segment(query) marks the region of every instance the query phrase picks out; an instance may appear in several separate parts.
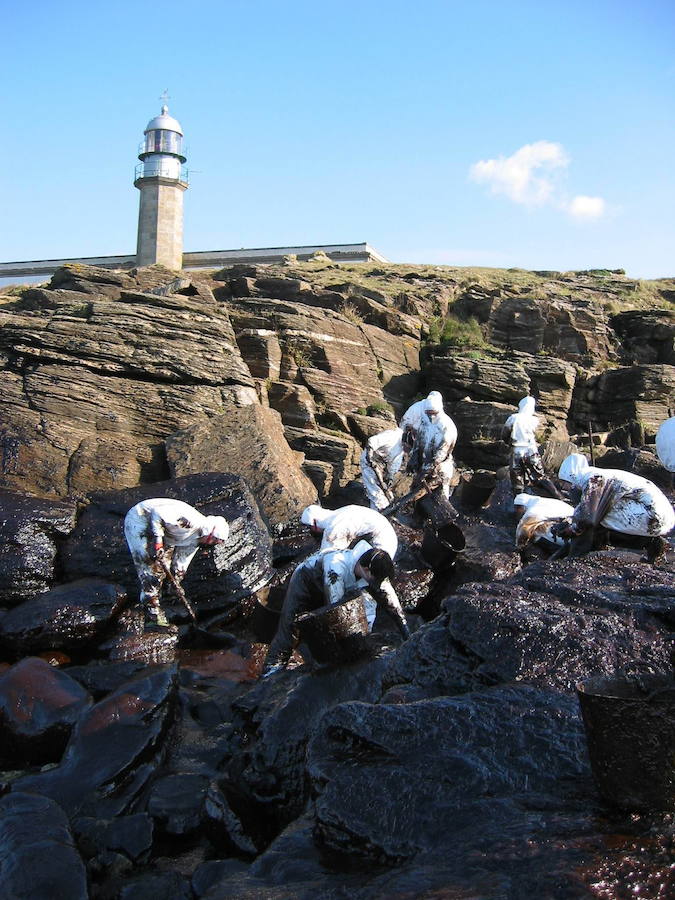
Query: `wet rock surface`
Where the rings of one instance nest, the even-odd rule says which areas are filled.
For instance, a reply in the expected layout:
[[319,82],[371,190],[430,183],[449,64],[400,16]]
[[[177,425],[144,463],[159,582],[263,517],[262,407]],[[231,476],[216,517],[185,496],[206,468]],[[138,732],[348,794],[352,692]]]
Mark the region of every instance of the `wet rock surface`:
[[95,705],[80,718],[58,767],[40,774],[23,776],[16,783],[16,789],[45,796],[54,800],[70,815],[111,817],[128,812],[137,796],[152,776],[158,761],[166,751],[165,741],[173,719],[171,714],[176,692],[176,667],[168,667],[128,682]]
[[5,491],[0,493],[2,512],[0,519],[0,605],[6,607],[12,606],[47,590],[54,581],[58,539],[66,537],[74,526],[76,519],[76,502],[49,501]]
[[58,586],[10,610],[0,621],[0,645],[8,655],[14,658],[43,651],[56,649],[72,651],[91,645],[97,638],[101,638],[128,600],[127,595],[122,587],[96,578],[85,578]]
[[1,890],[6,897],[52,897],[56,900],[88,900],[86,869],[73,840],[67,816],[58,804],[43,796],[16,791],[0,799],[0,878]]
[[0,753],[5,767],[14,768],[25,763],[38,764],[59,761],[72,728],[92,702],[91,696],[82,686],[65,672],[58,670],[40,658],[26,657],[0,676]]

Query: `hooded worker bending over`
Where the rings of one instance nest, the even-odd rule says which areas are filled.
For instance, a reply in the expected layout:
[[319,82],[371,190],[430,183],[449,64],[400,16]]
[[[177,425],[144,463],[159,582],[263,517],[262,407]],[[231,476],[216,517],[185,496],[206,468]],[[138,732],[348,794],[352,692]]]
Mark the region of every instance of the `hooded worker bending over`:
[[389,520],[375,510],[363,506],[353,505],[344,506],[336,510],[327,510],[318,505],[310,505],[303,510],[301,520],[321,542],[321,550],[332,549],[347,549],[358,539],[367,540],[372,547],[383,550],[394,560],[398,547],[398,538]]
[[[349,505],[334,511],[326,510],[319,506],[311,505],[302,512],[301,521],[309,526],[314,536],[321,539],[321,550],[334,549],[347,549],[360,539],[365,540],[374,548],[384,550],[393,561],[398,548],[398,538],[389,520],[374,509],[356,505]],[[373,598],[366,596],[364,602],[369,629],[372,630],[377,612],[377,597]],[[390,603],[395,606],[399,601],[389,578],[385,578],[379,587],[379,592],[390,596]]]
[[[570,520],[555,530],[564,537],[574,538],[584,534],[591,538],[595,528],[599,525],[620,533],[653,538],[646,559],[653,563],[665,550],[666,544],[662,537],[675,528],[675,513],[669,501],[656,485],[639,475],[621,470],[605,469],[589,466],[587,459],[581,454],[571,454],[562,463],[559,472],[559,478],[574,485],[582,490],[581,498]],[[570,555],[580,551],[574,546]]]
[[379,510],[386,508],[394,499],[392,488],[394,478],[403,466],[407,453],[407,448],[402,444],[403,431],[399,428],[385,430],[370,437],[360,458],[360,464],[363,483],[370,502],[371,508]]
[[269,648],[262,674],[264,678],[286,666],[297,640],[293,630],[297,616],[324,605],[333,605],[347,598],[351,593],[366,589],[376,595],[379,602],[383,603],[394,619],[404,639],[410,635],[405,616],[395,593],[382,593],[378,590],[385,581],[389,581],[393,573],[393,563],[390,556],[382,550],[372,548],[366,541],[360,541],[352,550],[317,551],[297,566],[290,580],[283,603],[278,630]]
[[184,502],[168,498],[157,498],[141,501],[129,510],[124,520],[124,531],[141,586],[140,601],[145,607],[148,619],[159,625],[168,625],[167,619],[160,605],[160,595],[168,567],[176,582],[180,584],[199,546],[209,546],[227,541],[230,529],[222,516],[205,516]]
[[424,402],[423,415],[417,432],[416,445],[412,452],[417,461],[421,477],[429,483],[440,487],[445,498],[448,499],[450,495],[450,485],[454,472],[454,462],[452,454],[457,438],[457,429],[454,422],[443,410],[443,403],[440,393],[432,392]]
[[510,478],[514,495],[521,494],[527,484],[538,484],[554,497],[561,500],[560,495],[552,481],[546,477],[535,436],[536,431],[540,423],[538,417],[534,415],[536,399],[528,395],[519,401],[518,412],[509,416],[502,429],[502,440],[511,445]]
[[541,541],[547,542],[551,545],[564,546],[565,542],[562,537],[556,537],[551,528],[568,518],[574,513],[574,507],[564,501],[523,493],[514,497],[514,507],[519,520],[516,531],[516,546],[518,550],[522,550],[530,543]]

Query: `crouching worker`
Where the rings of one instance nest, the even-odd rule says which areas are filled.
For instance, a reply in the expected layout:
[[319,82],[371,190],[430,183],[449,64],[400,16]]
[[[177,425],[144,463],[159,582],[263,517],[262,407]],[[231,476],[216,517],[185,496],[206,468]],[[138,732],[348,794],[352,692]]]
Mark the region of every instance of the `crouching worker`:
[[562,463],[559,472],[559,479],[582,489],[581,498],[570,519],[555,527],[555,534],[572,540],[570,556],[577,555],[591,548],[594,531],[598,525],[619,533],[651,538],[645,561],[654,562],[664,553],[667,545],[663,537],[675,527],[675,512],[665,495],[648,479],[622,470],[604,469],[590,466],[583,454],[571,454]]
[[384,605],[395,621],[405,640],[410,634],[403,610],[390,582],[393,571],[393,563],[390,556],[382,550],[374,549],[366,541],[360,541],[353,549],[320,551],[312,555],[297,566],[290,580],[283,603],[278,630],[269,648],[261,676],[269,676],[286,666],[297,641],[295,630],[296,618],[301,614],[326,605],[333,605],[366,588],[380,604]]
[[125,518],[124,531],[141,586],[140,601],[145,608],[147,621],[166,627],[168,622],[160,604],[161,591],[168,569],[179,586],[199,546],[209,546],[227,541],[230,529],[222,516],[205,516],[184,502],[167,498],[157,498],[142,501],[130,509]]
[[574,512],[574,507],[564,501],[522,493],[513,498],[516,515],[519,519],[516,531],[516,548],[522,552],[528,544],[532,543],[549,550],[565,547],[565,539],[554,534],[553,530],[561,521],[569,519]]

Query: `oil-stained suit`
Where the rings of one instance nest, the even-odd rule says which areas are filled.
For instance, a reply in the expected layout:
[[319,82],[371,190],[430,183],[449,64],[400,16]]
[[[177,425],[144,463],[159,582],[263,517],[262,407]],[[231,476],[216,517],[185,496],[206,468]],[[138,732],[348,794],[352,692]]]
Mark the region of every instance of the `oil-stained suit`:
[[522,493],[515,496],[513,503],[517,511],[521,507],[524,511],[516,527],[516,548],[521,551],[529,543],[542,539],[553,545],[564,546],[565,542],[562,537],[557,537],[551,530],[553,526],[565,519],[571,517],[574,512],[574,506],[561,500]]
[[[296,642],[294,628],[297,617],[301,614],[323,606],[338,603],[350,595],[364,590],[377,592],[375,586],[369,586],[365,579],[358,576],[355,571],[360,559],[372,548],[366,541],[360,541],[353,549],[317,551],[297,566],[290,580],[283,603],[279,625],[275,637],[270,645],[262,673],[266,677],[286,665]],[[378,596],[378,601],[383,603],[396,622],[404,637],[409,637],[409,631],[403,610],[392,587],[392,591]]]
[[648,554],[650,561],[656,558],[664,551],[664,542],[660,539],[675,527],[675,511],[666,497],[656,485],[642,476],[621,470],[597,468],[589,465],[586,457],[581,454],[571,454],[560,465],[559,478],[572,484],[582,490],[581,498],[564,532],[569,537],[577,536],[600,525],[608,529],[625,534],[654,538],[653,545]]
[[149,617],[162,626],[168,623],[160,605],[160,594],[166,575],[163,561],[168,565],[176,581],[180,584],[199,546],[219,543],[227,540],[230,529],[222,516],[205,516],[186,503],[171,498],[156,498],[142,501],[129,510],[124,521],[124,531],[141,586],[140,599]]
[[514,494],[519,494],[523,492],[526,485],[536,483],[546,479],[544,468],[539,453],[539,449],[534,435],[539,425],[539,419],[534,414],[536,402],[535,397],[527,396],[519,401],[518,412],[508,417],[502,429],[502,440],[511,444],[510,478]]
[[335,510],[327,510],[318,505],[310,505],[301,514],[301,522],[322,532],[321,549],[347,549],[358,539],[366,540],[371,546],[385,551],[394,560],[398,547],[398,539],[395,531],[388,519],[375,510],[364,506],[348,505]]
[[385,430],[370,437],[360,458],[360,464],[363,483],[372,509],[381,510],[390,505],[394,498],[391,488],[395,476],[401,469],[405,460],[406,454],[402,440],[404,432],[399,428]]
[[[316,530],[322,531],[321,550],[346,549],[356,544],[358,540],[366,540],[372,547],[384,550],[394,560],[398,547],[398,538],[389,520],[374,509],[356,505],[349,505],[334,511],[326,510],[319,506],[313,505],[306,508],[301,515],[301,521]],[[366,594],[364,601],[369,630],[372,630],[377,611],[377,601]],[[380,591],[387,594],[393,593],[392,604],[399,602],[389,579],[385,579],[380,586]]]
[[457,429],[452,419],[441,410],[440,412],[432,401],[427,400],[423,416],[417,434],[416,445],[412,454],[419,453],[420,474],[429,482],[438,482],[445,499],[449,498],[451,481],[454,474],[453,452],[458,436]]

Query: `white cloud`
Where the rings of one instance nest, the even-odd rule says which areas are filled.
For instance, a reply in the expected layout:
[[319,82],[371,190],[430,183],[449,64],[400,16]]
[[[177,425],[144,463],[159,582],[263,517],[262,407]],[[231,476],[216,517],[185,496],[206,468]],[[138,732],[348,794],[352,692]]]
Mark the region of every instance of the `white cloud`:
[[525,145],[510,156],[480,161],[470,167],[470,177],[475,181],[488,184],[494,194],[504,194],[517,203],[527,205],[542,205],[553,198],[555,187],[554,172],[567,167],[569,159],[562,145],[547,141],[540,141]]
[[600,218],[605,214],[605,203],[604,198],[579,195],[573,198],[567,206],[567,212],[575,218],[588,220]]
[[577,194],[570,201],[564,194],[559,184],[560,179],[571,161],[562,144],[542,140],[523,146],[510,156],[478,161],[470,167],[469,175],[472,180],[488,185],[493,194],[503,194],[516,203],[528,206],[553,206],[563,210],[576,219],[588,221],[601,218],[607,210],[604,198]]

